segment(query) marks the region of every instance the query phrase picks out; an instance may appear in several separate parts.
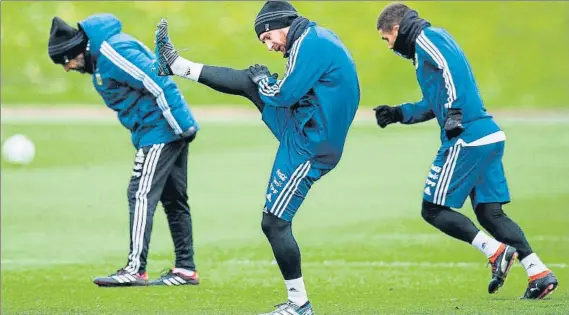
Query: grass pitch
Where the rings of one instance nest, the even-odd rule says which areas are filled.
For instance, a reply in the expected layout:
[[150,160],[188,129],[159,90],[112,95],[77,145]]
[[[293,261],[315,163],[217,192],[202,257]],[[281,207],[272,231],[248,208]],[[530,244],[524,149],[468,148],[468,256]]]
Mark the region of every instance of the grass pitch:
[[[190,150],[189,167],[189,192],[194,228],[196,259],[202,282],[198,287],[98,288],[92,282],[93,277],[108,274],[125,265],[128,248],[128,213],[126,191],[135,152],[130,143],[128,134],[116,124],[23,124],[2,122],[2,137],[24,132],[37,144],[37,158],[31,166],[19,167],[2,164],[2,314],[257,314],[286,299],[284,284],[260,227],[265,188],[277,144],[268,130],[259,124],[202,124],[203,129]],[[541,301],[519,301],[527,283],[525,271],[516,263],[505,285],[497,295],[487,295],[486,288],[491,273],[484,256],[469,245],[446,237],[423,221],[420,212],[423,184],[438,145],[438,132],[434,126],[395,126],[382,130],[372,125],[358,124],[351,130],[342,161],[336,169],[315,184],[294,222],[294,230],[302,251],[304,276],[310,298],[318,314],[569,314],[569,308],[569,162],[569,127],[568,123],[546,123],[509,122],[501,124],[508,136],[505,164],[513,201],[504,211],[522,226],[534,249],[559,277],[560,287],[549,299]],[[155,216],[148,268],[151,278],[173,263],[173,248],[163,211],[159,206]],[[474,219],[468,201],[462,212]]]

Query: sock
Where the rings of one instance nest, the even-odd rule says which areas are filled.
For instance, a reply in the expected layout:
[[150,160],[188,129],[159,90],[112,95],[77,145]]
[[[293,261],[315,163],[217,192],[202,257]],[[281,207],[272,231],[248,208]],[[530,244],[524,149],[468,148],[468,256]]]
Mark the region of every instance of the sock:
[[204,64],[195,63],[183,58],[184,57],[178,57],[171,66],[172,71],[174,74],[197,82],[200,76]]
[[529,255],[533,253],[533,251],[522,230],[516,223],[503,212],[501,203],[488,203],[486,204],[480,204],[474,209],[479,222],[492,237],[502,243],[515,247],[519,255],[519,259],[520,261]]
[[299,306],[303,306],[308,300],[304,282],[303,277],[299,277],[301,278],[290,280],[285,280],[286,285],[288,294],[288,299],[295,304]]
[[538,274],[549,270],[535,253],[533,253],[521,260],[521,263],[528,275],[529,278]]
[[495,254],[502,244],[481,231],[479,231],[472,242],[472,245],[478,249],[483,253],[489,258]]
[[195,273],[195,271],[182,268],[174,268],[173,271],[175,273],[180,273],[186,276],[190,277],[194,275]]

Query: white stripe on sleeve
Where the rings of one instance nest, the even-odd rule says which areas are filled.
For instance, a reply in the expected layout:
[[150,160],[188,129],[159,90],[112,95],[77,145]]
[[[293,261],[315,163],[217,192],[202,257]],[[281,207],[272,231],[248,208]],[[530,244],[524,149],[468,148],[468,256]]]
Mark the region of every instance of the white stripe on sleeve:
[[439,50],[425,35],[423,30],[417,39],[417,44],[430,55],[431,58],[436,62],[439,69],[443,70],[443,76],[448,95],[447,102],[445,105],[445,108],[451,108],[453,103],[456,99],[456,90],[454,82],[447,62],[443,55]]
[[182,134],[183,130],[175,119],[167,102],[164,92],[158,84],[143,71],[137,67],[123,56],[118,53],[111,45],[104,41],[101,45],[100,52],[106,57],[115,65],[135,79],[142,82],[146,89],[152,93],[156,99],[157,103],[161,110],[165,118],[176,134]]

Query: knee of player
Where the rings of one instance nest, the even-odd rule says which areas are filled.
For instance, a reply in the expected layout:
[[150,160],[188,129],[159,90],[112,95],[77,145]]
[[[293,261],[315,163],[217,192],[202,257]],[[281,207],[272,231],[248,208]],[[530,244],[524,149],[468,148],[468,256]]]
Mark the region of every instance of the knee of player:
[[502,209],[502,205],[499,203],[482,203],[477,205],[475,209],[475,213],[478,219],[495,219],[505,215],[505,214]]
[[437,205],[425,200],[423,200],[422,205],[421,214],[425,221],[429,222],[433,220],[444,207]]
[[272,214],[268,213],[264,213],[261,225],[262,230],[267,237],[277,236],[278,235],[290,231],[290,222],[281,219]]

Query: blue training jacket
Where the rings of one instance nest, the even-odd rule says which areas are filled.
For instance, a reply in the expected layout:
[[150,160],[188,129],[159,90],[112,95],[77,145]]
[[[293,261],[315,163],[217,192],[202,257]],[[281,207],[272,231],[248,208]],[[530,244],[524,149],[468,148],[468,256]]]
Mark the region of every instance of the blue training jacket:
[[426,27],[418,37],[415,44],[415,63],[417,79],[424,97],[420,102],[401,104],[403,115],[403,124],[413,124],[429,120],[436,117],[438,123],[441,128],[440,140],[443,144],[449,142],[444,131],[444,122],[447,116],[448,109],[452,108],[461,109],[463,114],[463,124],[466,130],[457,138],[451,139],[455,141],[459,138],[468,143],[493,133],[500,131],[499,126],[486,111],[471,68],[464,53],[448,32],[442,28]]
[[93,83],[97,91],[102,97],[107,106],[116,112],[119,120],[123,126],[130,130],[132,143],[137,149],[148,145],[171,142],[181,139],[181,134],[192,127],[200,129],[176,83],[169,77],[161,77],[152,69],[155,56],[146,46],[134,38],[122,32],[121,22],[114,16],[110,14],[97,14],[89,17],[79,24],[86,34],[89,40],[88,46],[94,66]]
[[290,51],[284,77],[280,80],[276,80],[272,77],[259,83],[259,94],[265,105],[263,112],[263,119],[281,142],[281,146],[285,143],[288,150],[303,158],[312,160],[312,166],[323,169],[333,169],[341,158],[348,131],[358,109],[360,98],[359,82],[354,62],[347,48],[333,32],[310,21],[306,30],[294,43]]

